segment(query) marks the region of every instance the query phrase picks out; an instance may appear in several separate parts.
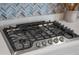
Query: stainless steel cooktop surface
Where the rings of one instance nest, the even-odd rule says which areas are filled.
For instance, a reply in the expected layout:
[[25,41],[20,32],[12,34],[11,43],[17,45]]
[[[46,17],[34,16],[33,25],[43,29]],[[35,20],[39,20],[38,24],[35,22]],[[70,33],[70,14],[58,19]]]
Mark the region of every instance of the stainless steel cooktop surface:
[[[38,49],[43,48],[50,45],[55,45],[61,42],[61,43],[71,40],[71,39],[79,37],[79,34],[78,36],[75,32],[74,34],[74,31],[67,27],[66,27],[60,23],[56,21],[51,22],[51,21],[48,22],[44,21],[40,21],[38,22],[26,23],[22,24],[10,25],[2,27],[1,28],[1,32],[5,40],[7,45],[10,50],[11,54],[20,54],[26,52],[32,51]],[[67,38],[67,40],[63,39],[66,38]]]

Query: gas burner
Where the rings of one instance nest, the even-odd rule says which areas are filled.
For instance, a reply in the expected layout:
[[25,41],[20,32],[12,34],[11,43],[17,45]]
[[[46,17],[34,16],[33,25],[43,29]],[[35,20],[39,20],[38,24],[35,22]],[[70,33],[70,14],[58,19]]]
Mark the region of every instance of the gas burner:
[[6,42],[9,47],[10,50],[12,54],[16,54],[14,53],[18,54],[23,52],[24,51],[29,52],[29,51],[38,49],[44,47],[51,45],[52,45],[56,44],[60,42],[62,43],[66,41],[64,38],[71,39],[78,37],[79,37],[79,35],[76,34],[76,32],[75,34],[73,30],[71,30],[60,23],[56,21],[50,22],[41,21],[39,22],[28,23],[13,25],[11,25],[7,27],[3,27],[1,31],[4,37]]

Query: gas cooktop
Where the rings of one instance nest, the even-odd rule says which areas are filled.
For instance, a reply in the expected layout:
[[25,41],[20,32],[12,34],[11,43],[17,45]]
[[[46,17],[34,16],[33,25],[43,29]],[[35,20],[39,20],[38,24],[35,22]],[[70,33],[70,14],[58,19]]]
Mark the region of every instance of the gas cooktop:
[[39,22],[25,23],[23,24],[9,25],[5,27],[2,27],[1,32],[2,33],[5,40],[10,50],[11,54],[20,54],[26,52],[27,52],[38,49],[51,45],[58,44],[60,41],[62,43],[66,41],[64,38],[65,38],[69,39],[67,40],[79,37],[79,34],[78,36],[75,32],[74,34],[74,31],[69,28],[66,27],[60,23],[56,21],[50,22],[52,21],[47,22],[45,21],[41,21]]

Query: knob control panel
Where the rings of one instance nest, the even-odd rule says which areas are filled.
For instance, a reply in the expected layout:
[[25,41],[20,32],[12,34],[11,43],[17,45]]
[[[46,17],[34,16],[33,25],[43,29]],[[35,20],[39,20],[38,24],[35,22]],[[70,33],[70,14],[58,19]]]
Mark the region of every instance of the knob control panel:
[[[59,36],[57,37],[56,37],[48,39],[35,42],[35,46],[38,48],[41,48],[46,46],[53,45],[56,44],[55,45],[60,42],[63,43],[65,41],[63,36]],[[54,43],[54,44],[53,44],[53,43]]]

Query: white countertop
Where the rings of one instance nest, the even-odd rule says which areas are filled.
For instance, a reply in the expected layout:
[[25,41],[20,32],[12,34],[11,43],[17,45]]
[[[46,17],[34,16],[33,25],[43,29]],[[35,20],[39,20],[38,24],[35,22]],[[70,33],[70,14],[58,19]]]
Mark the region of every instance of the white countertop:
[[[79,40],[75,41],[74,41],[60,45],[53,47],[51,46],[53,45],[40,49],[36,50],[26,53],[23,54],[27,54],[25,55],[30,54],[32,55],[35,54],[35,55],[44,54],[44,55],[47,54],[45,55],[50,54],[50,55],[55,54],[79,54]],[[3,54],[7,54],[8,55],[9,54],[10,56],[10,51],[9,51],[7,46],[3,38],[1,32],[0,35],[0,54],[2,55]],[[59,22],[63,22],[61,23],[67,26],[75,31],[75,33],[79,34],[79,29],[78,31],[79,27],[78,28],[79,25],[79,21],[77,20],[76,22],[70,23],[62,21]],[[40,19],[38,20],[43,19],[41,20],[45,19],[44,20],[48,19],[53,20],[54,18],[54,20],[58,18],[60,16],[55,17],[57,16],[53,17],[53,15],[45,15],[47,16],[43,16],[39,17],[41,16],[34,18],[27,18],[25,19],[29,19],[30,22],[30,19],[33,21],[32,19]],[[3,23],[8,23],[4,21],[3,20],[2,24],[0,23],[1,26]],[[8,22],[10,23],[9,20]],[[61,19],[61,18],[60,17],[60,19]],[[14,21],[15,23],[15,20]],[[21,19],[21,21],[22,21],[22,20]]]

